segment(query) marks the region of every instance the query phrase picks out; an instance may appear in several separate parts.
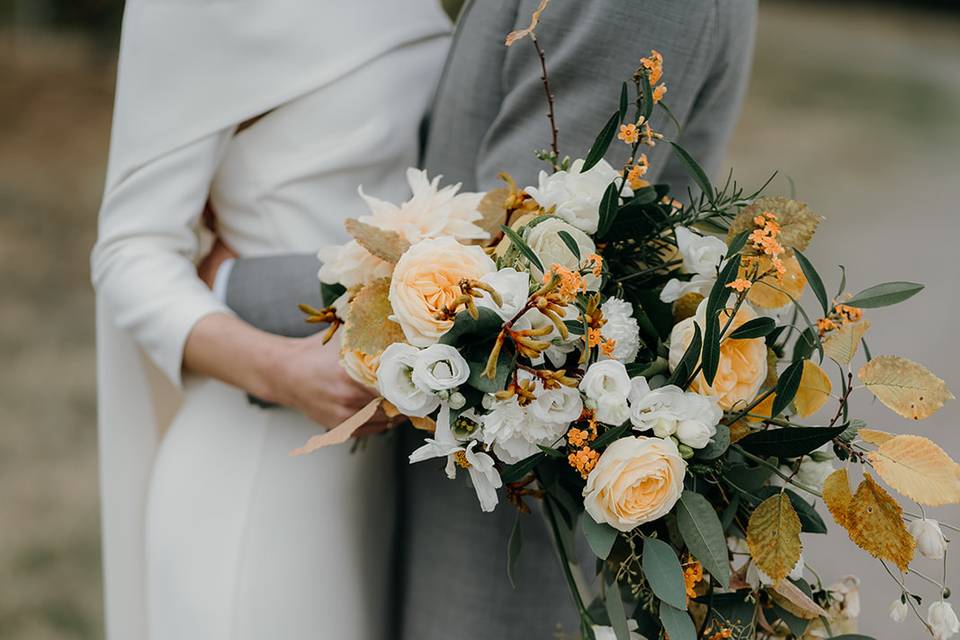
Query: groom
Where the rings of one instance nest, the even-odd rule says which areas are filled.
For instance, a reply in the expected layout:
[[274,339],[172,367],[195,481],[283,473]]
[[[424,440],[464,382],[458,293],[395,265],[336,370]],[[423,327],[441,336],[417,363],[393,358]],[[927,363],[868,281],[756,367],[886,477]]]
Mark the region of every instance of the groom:
[[[663,54],[668,93],[664,100],[682,126],[680,134],[658,109],[651,124],[683,145],[710,173],[717,169],[734,124],[748,76],[756,14],[756,0],[551,0],[536,33],[545,50],[550,82],[555,94],[561,154],[583,155],[615,106],[621,84],[654,48]],[[481,514],[472,491],[461,481],[446,481],[432,465],[403,466],[400,512],[403,522],[398,583],[399,634],[404,640],[549,639],[558,625],[574,636],[579,626],[543,521],[537,513],[521,516],[523,543],[515,591],[506,577],[506,546],[516,513],[506,502],[493,514]],[[429,122],[423,164],[431,176],[443,174],[445,183],[462,182],[465,191],[480,191],[500,186],[496,173],[508,170],[520,184],[535,184],[538,171],[546,167],[532,153],[549,145],[550,132],[537,54],[526,40],[506,49],[504,35],[527,25],[538,0],[469,0],[463,9]],[[318,262],[312,254],[238,260],[220,278],[228,305],[242,317],[266,331],[301,336],[304,325],[296,304],[316,297]],[[666,182],[680,195],[691,181],[665,143],[648,150],[651,182]],[[408,432],[404,453],[419,439]]]

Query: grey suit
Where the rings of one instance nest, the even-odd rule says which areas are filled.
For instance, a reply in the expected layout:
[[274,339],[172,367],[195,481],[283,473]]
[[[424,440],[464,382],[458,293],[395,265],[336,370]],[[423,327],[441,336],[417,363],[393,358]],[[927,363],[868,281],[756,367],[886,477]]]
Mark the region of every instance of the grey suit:
[[[552,0],[537,31],[546,53],[551,83],[556,94],[560,153],[582,157],[615,107],[621,82],[631,76],[641,58],[655,48],[664,54],[668,92],[665,101],[684,128],[679,136],[662,111],[655,114],[652,125],[683,144],[711,173],[716,171],[733,127],[747,79],[756,17],[756,0]],[[538,515],[523,516],[524,544],[516,592],[506,578],[506,544],[515,515],[510,504],[502,504],[494,514],[481,514],[472,491],[461,482],[446,482],[437,462],[405,467],[401,493],[403,521],[398,584],[402,637],[408,640],[550,639],[557,624],[574,637],[579,627],[543,523]],[[534,184],[542,164],[531,152],[548,146],[550,133],[537,58],[529,41],[504,48],[504,34],[527,24],[537,0],[475,0],[465,6],[433,109],[423,163],[431,174],[443,173],[446,182],[462,182],[466,191],[497,187],[496,173],[508,170],[520,184]],[[228,305],[266,330],[293,335],[303,332],[295,306],[309,281],[316,292],[316,260],[309,256],[290,256],[278,261],[238,261],[227,286]],[[665,143],[648,150],[652,181],[670,183],[677,194],[685,193],[690,180]],[[295,274],[296,284],[279,289],[264,284],[282,274]],[[625,160],[626,146],[618,143],[612,146],[607,158],[617,167]],[[288,314],[262,312],[267,304],[277,310],[285,295]],[[403,445],[414,445],[415,435]]]

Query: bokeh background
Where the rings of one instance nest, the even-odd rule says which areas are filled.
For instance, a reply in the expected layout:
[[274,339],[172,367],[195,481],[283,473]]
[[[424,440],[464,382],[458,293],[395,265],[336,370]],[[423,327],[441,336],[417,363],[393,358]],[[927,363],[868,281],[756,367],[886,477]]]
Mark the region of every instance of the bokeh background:
[[[120,0],[0,0],[0,311],[0,638],[23,640],[82,640],[102,637],[96,445],[93,304],[88,268],[106,162],[121,6]],[[960,351],[956,337],[960,307],[960,19],[956,1],[860,3],[763,0],[761,7],[755,66],[743,115],[728,157],[742,184],[759,186],[774,168],[781,172],[770,191],[789,192],[791,179],[799,196],[828,219],[811,251],[832,291],[840,274],[825,265],[845,264],[853,291],[888,279],[926,282],[927,289],[907,305],[871,312],[874,351],[890,350],[925,363],[960,390]],[[892,628],[885,613],[897,590],[878,566],[837,531],[827,539],[809,539],[806,557],[828,582],[846,573],[858,574],[866,584],[860,630],[879,639],[925,637],[918,624]],[[862,398],[871,427],[931,434],[956,457],[960,457],[960,402],[953,402],[927,423],[909,424]],[[960,524],[960,509],[941,509],[935,516]],[[954,584],[960,585],[960,549],[950,562]],[[919,570],[938,575],[938,562],[919,560]]]

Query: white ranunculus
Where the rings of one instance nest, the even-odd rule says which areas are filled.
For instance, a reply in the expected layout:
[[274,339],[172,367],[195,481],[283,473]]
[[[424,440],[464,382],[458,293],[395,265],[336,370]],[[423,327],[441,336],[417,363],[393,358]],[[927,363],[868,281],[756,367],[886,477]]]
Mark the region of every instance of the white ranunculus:
[[497,472],[493,458],[486,453],[473,450],[478,442],[472,441],[463,446],[456,442],[449,442],[427,438],[426,444],[411,453],[409,460],[411,464],[434,458],[447,457],[446,472],[448,478],[455,479],[457,467],[466,468],[480,503],[482,511],[487,512],[493,511],[498,502],[496,489],[502,486],[502,480]]
[[470,372],[469,365],[456,348],[450,345],[442,344],[435,344],[420,350],[416,357],[412,374],[412,381],[420,389],[435,393],[453,389],[464,383],[469,378]]
[[590,401],[595,409],[595,417],[602,423],[612,425],[620,425],[630,417],[628,398],[631,388],[630,379],[623,364],[616,360],[603,360],[590,365],[580,383],[579,388]]
[[683,260],[682,271],[686,273],[701,274],[715,274],[717,268],[723,260],[728,250],[726,243],[713,236],[702,236],[685,227],[679,226],[674,229],[676,237],[678,248]]
[[701,449],[707,446],[716,432],[716,427],[697,420],[685,420],[680,421],[677,426],[676,437],[683,444],[688,446],[693,449]]
[[519,404],[518,399],[514,396],[508,399],[494,402],[489,413],[480,417],[483,441],[492,448],[497,457],[507,464],[512,464],[540,452],[538,445],[553,446],[565,435],[569,423],[544,421],[537,418]]
[[344,244],[327,246],[320,249],[317,256],[321,263],[318,275],[320,281],[327,284],[340,284],[348,289],[361,285],[367,284],[377,279],[390,277],[393,268],[392,264],[371,254],[353,239]]
[[595,414],[596,419],[602,423],[609,425],[618,426],[628,421],[630,416],[630,410],[628,402],[625,396],[611,394],[607,394],[596,401]]
[[546,389],[539,383],[536,393],[536,399],[528,405],[528,412],[536,418],[545,422],[552,422],[569,424],[580,417],[583,407],[581,396],[577,389],[565,386],[554,389]]
[[619,298],[611,297],[601,305],[601,311],[606,322],[601,329],[601,336],[606,339],[614,341],[614,348],[610,357],[626,364],[632,363],[636,357],[639,349],[640,340],[637,320],[633,316],[633,308],[631,304]]
[[916,539],[917,545],[917,549],[924,557],[939,560],[943,559],[947,544],[945,537],[939,525],[938,521],[931,519],[918,519],[911,522],[908,526],[908,530],[912,536]]
[[381,355],[377,376],[377,387],[383,397],[397,407],[400,412],[410,417],[425,417],[440,405],[440,399],[428,390],[417,386],[412,378],[419,351],[416,347],[403,343],[394,343],[387,347]]
[[901,623],[904,622],[908,615],[909,609],[907,604],[902,597],[894,600],[891,604],[889,610],[889,616],[891,620],[897,623]]
[[675,302],[684,296],[690,293],[695,293],[705,297],[708,295],[713,286],[716,281],[716,276],[696,274],[688,281],[683,281],[675,278],[668,281],[661,291],[660,298],[661,302],[670,303]]
[[359,217],[359,220],[385,230],[396,231],[412,244],[424,239],[449,236],[459,240],[487,239],[490,235],[475,223],[483,219],[478,207],[485,193],[459,193],[460,183],[439,188],[440,175],[431,181],[424,170],[408,168],[406,175],[412,194],[409,200],[399,205],[377,199],[364,193],[361,187],[359,192],[371,211],[371,215]]
[[[557,264],[571,271],[579,271],[581,262],[589,255],[597,252],[592,239],[579,229],[557,217],[549,217],[525,229],[524,240],[540,260],[545,269],[549,270],[553,264]],[[574,239],[582,256],[578,259],[559,234],[562,230],[567,233]],[[601,279],[589,272],[583,278],[588,290],[595,290],[599,288]],[[535,266],[531,265],[531,272],[536,279],[542,279],[543,273]]]
[[501,298],[502,304],[498,306],[489,294],[484,292],[481,298],[477,299],[477,305],[489,308],[497,313],[505,320],[511,320],[527,302],[529,295],[530,275],[525,272],[519,272],[512,268],[505,268],[485,275],[480,280],[495,289]]
[[927,622],[933,630],[935,640],[947,640],[960,632],[960,622],[950,603],[943,601],[938,601],[930,605],[927,616]]
[[818,490],[822,490],[826,478],[833,473],[835,469],[831,460],[827,460],[817,461],[808,456],[804,456],[797,471],[796,478],[800,482]]
[[[554,208],[556,215],[585,232],[592,234],[597,231],[599,220],[599,207],[604,192],[609,184],[620,179],[619,173],[602,158],[596,165],[586,172],[582,172],[584,161],[577,158],[568,171],[558,171],[552,174],[543,171],[539,173],[538,187],[528,187],[525,191],[545,209]],[[623,191],[626,197],[632,196],[632,191],[626,186]]]

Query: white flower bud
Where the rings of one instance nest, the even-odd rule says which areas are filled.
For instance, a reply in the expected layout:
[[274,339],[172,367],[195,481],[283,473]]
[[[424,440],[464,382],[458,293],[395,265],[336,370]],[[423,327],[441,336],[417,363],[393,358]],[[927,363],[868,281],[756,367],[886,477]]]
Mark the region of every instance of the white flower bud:
[[943,559],[946,548],[946,540],[937,521],[930,519],[920,519],[912,521],[908,526],[908,530],[917,542],[917,550],[925,557],[932,559]]
[[935,640],[947,640],[960,632],[960,621],[949,602],[939,601],[930,605],[927,616],[927,622],[932,629]]
[[902,596],[892,602],[889,609],[889,616],[891,620],[897,623],[902,623],[907,617],[909,610],[907,605]]
[[458,410],[464,407],[466,403],[466,398],[461,392],[455,391],[449,395],[448,401],[450,408],[454,410]]

